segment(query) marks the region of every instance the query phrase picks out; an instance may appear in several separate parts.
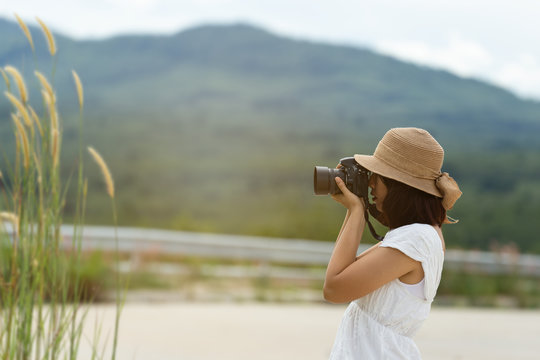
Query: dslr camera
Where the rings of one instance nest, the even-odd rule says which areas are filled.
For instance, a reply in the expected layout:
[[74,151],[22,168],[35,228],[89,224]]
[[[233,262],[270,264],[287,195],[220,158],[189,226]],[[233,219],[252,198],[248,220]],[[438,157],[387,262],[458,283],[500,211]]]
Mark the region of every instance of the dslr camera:
[[328,168],[328,167],[316,166],[314,170],[314,191],[316,195],[340,194],[341,192],[335,181],[335,177],[340,177],[346,185],[349,190],[356,195],[363,198],[368,203],[368,184],[370,173],[367,169],[358,164],[353,157],[341,158],[340,163],[341,167],[334,169]]
[[369,220],[369,214],[376,219],[382,224],[387,226],[387,221],[381,212],[379,212],[374,204],[370,204],[368,194],[368,184],[371,172],[357,163],[353,156],[340,159],[340,167],[335,169],[320,166],[316,166],[314,170],[314,191],[316,195],[340,194],[341,192],[335,181],[335,177],[340,177],[348,189],[353,193],[363,199],[366,206],[364,216],[370,231],[373,237],[378,240],[383,240],[384,237],[377,234],[373,226]]

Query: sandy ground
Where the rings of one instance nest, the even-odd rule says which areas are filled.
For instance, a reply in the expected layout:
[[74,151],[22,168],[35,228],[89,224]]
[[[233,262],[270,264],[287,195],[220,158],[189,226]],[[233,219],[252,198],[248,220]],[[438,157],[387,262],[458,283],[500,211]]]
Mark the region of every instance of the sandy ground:
[[[171,359],[196,360],[218,359],[223,360],[308,359],[312,360],[327,359],[342,315],[346,307],[340,305],[221,304],[182,303],[152,304],[130,304],[126,305],[122,313],[117,359],[167,360]],[[505,359],[540,359],[540,311],[433,308],[431,315],[415,338],[424,359],[458,360]],[[114,306],[94,306],[88,312],[85,337],[92,339],[96,319],[101,322],[102,339],[111,345],[114,319]],[[91,353],[87,340],[83,339],[79,359],[89,359]],[[110,358],[108,349],[101,346],[100,353],[104,351],[105,359]]]

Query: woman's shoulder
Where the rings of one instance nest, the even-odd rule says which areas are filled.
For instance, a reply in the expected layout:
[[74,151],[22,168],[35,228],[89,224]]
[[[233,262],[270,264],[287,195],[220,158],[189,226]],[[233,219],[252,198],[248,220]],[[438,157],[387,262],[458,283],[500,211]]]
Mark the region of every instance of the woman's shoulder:
[[415,253],[426,255],[436,250],[442,250],[442,245],[441,240],[435,228],[428,224],[415,223],[404,226],[388,231],[380,246],[393,247],[404,250],[408,248],[413,249]]
[[417,236],[438,237],[438,233],[432,225],[419,223],[412,223],[414,224],[405,225],[391,230],[386,233],[385,239],[390,238]]

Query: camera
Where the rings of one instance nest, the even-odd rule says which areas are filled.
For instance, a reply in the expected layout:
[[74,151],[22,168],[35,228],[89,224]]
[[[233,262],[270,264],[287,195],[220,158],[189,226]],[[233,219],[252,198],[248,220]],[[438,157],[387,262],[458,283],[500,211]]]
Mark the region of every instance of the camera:
[[354,157],[347,157],[340,160],[341,167],[334,169],[328,168],[328,167],[316,166],[314,170],[314,191],[316,195],[339,194],[341,191],[335,181],[335,177],[340,177],[343,181],[348,189],[357,196],[362,197],[367,201],[368,199],[368,184],[370,172],[355,161]]
[[314,170],[314,191],[316,195],[340,194],[341,192],[335,181],[335,177],[340,177],[344,182],[349,190],[354,194],[364,199],[366,206],[364,216],[370,231],[374,238],[380,241],[385,237],[377,234],[369,219],[370,214],[382,224],[387,226],[387,222],[384,214],[377,210],[376,205],[369,203],[368,190],[368,184],[371,172],[357,163],[353,156],[340,159],[340,167],[335,169],[320,166],[316,166]]

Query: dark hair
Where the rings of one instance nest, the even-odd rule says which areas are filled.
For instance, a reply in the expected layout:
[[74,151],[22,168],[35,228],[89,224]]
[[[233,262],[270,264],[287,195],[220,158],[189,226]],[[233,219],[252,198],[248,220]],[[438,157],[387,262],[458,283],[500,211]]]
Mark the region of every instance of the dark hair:
[[394,229],[398,227],[415,223],[420,223],[441,226],[446,218],[446,211],[442,205],[442,199],[438,197],[395,180],[378,175],[386,186],[388,191],[382,206],[384,217],[390,229]]

